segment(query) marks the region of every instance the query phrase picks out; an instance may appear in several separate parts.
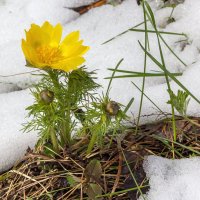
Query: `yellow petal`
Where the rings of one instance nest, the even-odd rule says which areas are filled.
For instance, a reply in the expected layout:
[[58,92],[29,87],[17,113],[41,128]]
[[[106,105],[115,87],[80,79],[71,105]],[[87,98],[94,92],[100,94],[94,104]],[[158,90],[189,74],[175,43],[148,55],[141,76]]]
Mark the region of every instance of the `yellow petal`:
[[90,48],[89,46],[81,46],[75,51],[77,52],[73,52],[75,53],[71,56],[76,55],[81,56],[87,52]]
[[25,57],[28,62],[33,65],[35,66],[39,65],[37,64],[39,61],[35,51],[32,47],[28,45],[24,39],[22,39],[22,43],[21,46]]
[[78,31],[74,31],[76,32],[72,32],[65,37],[62,43],[66,45],[70,45],[78,41],[80,36],[80,32]]
[[48,44],[50,41],[50,36],[37,25],[33,24],[32,23],[31,28],[27,33],[26,31],[26,39],[27,43],[33,47],[33,48],[37,48],[38,46]]
[[44,32],[51,34],[52,33],[54,28],[53,27],[47,20],[46,22],[44,22],[41,28]]
[[67,57],[71,57],[80,56],[87,52],[89,49],[89,47],[81,45],[82,44],[81,40],[80,43],[78,42],[73,45],[62,45],[60,48],[62,52],[63,56]]
[[51,46],[58,46],[58,45],[60,42],[62,34],[62,28],[61,24],[57,24],[54,28],[47,20],[42,26],[41,28],[43,32],[44,31],[47,35],[48,34],[50,38],[50,42]]
[[30,60],[28,49],[26,45],[26,43],[24,39],[22,39],[22,43],[21,44],[22,50],[26,59],[29,60]]
[[60,43],[62,34],[62,28],[61,24],[57,24],[54,28],[53,33],[52,31],[51,41],[52,39],[51,44],[51,45],[56,46]]
[[76,68],[85,62],[85,59],[82,57],[74,57],[76,58],[69,59],[67,63],[70,68],[75,69]]
[[65,59],[51,66],[55,69],[63,70],[64,71],[69,72],[73,70],[78,68],[78,66],[79,66],[86,61],[85,60],[83,57],[74,57],[76,58],[66,59]]

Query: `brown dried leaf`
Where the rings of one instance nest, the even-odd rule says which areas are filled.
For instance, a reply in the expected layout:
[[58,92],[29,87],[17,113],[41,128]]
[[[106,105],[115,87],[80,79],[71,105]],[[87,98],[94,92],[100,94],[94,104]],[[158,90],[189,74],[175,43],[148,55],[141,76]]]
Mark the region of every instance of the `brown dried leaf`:
[[94,159],[96,160],[91,160],[87,166],[86,166],[84,174],[88,182],[92,179],[92,180],[99,181],[101,177],[102,173],[102,169],[101,164],[98,160]]
[[[89,199],[93,200],[97,199],[96,196],[101,195],[102,195],[102,188],[97,184],[92,183],[88,184],[88,185],[86,189],[85,188],[85,193],[88,195]],[[98,200],[100,200],[103,198],[98,198]]]

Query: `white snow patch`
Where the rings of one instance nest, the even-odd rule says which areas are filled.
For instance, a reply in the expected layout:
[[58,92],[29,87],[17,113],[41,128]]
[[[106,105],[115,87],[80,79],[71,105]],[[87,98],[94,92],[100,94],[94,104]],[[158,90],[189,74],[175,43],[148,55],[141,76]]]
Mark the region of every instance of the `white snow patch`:
[[21,90],[21,88],[20,88],[14,84],[10,83],[4,84],[6,83],[0,83],[0,94],[4,93],[8,93]]
[[61,0],[57,1],[53,0],[14,0],[16,1],[10,0],[6,0],[4,4],[0,6],[0,28],[1,26],[0,33],[0,44],[13,40],[19,40],[23,37],[24,33],[24,29],[28,29],[31,23],[36,23],[41,24],[45,21],[48,20],[53,24],[61,23],[64,24],[72,20],[73,20],[79,16],[79,14],[67,8],[67,4],[65,0]]
[[[146,173],[149,180],[150,189],[146,196],[146,200],[199,200],[200,198],[200,157],[196,157],[177,160],[172,160],[164,158],[153,156],[149,156],[144,163],[144,169]],[[144,200],[141,196],[139,200]]]
[[41,24],[42,23],[45,21],[49,21],[52,23],[57,23],[59,22],[64,24],[78,17],[80,15],[79,14],[69,9],[67,9],[68,5],[66,1],[67,0],[61,0],[57,1],[53,0],[33,0],[29,2],[26,8],[26,15],[32,18],[32,21],[35,23]]
[[29,87],[35,82],[39,79],[39,77],[31,75],[31,71],[33,73],[38,70],[38,69],[27,67],[25,67],[26,62],[25,61],[23,53],[20,47],[21,45],[21,41],[17,40],[15,41],[7,42],[7,43],[0,45],[0,49],[4,49],[0,52],[0,82],[5,83],[5,85],[12,84],[20,88],[25,88]]
[[0,171],[10,168],[13,164],[15,162],[20,159],[21,159],[29,145],[32,149],[37,139],[36,133],[33,132],[29,133],[23,133],[21,129],[23,128],[22,123],[25,123],[26,119],[25,118],[28,113],[24,109],[34,101],[30,95],[28,90],[23,91],[19,91],[6,94],[0,94],[0,111],[1,109],[0,122],[1,122],[0,129]]

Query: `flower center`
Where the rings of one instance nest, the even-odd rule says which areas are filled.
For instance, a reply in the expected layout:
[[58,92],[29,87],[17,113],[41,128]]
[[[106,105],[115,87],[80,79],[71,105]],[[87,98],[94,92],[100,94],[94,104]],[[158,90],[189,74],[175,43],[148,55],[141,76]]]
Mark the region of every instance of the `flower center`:
[[47,64],[51,64],[55,62],[56,62],[61,59],[61,50],[60,52],[59,48],[55,47],[45,46],[41,46],[36,49],[36,50],[39,60],[43,63]]

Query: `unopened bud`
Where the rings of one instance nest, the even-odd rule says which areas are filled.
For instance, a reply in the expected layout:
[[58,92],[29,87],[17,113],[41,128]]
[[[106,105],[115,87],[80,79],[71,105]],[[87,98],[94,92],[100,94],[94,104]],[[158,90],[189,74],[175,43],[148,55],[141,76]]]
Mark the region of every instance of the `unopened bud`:
[[110,115],[114,116],[117,115],[120,109],[120,107],[118,103],[114,101],[112,101],[108,102],[108,104],[106,106],[106,112]]
[[54,98],[54,93],[52,91],[46,90],[44,90],[40,92],[40,97],[43,102],[49,104],[52,102],[53,102]]
[[82,122],[86,121],[85,120],[85,112],[81,109],[76,109],[74,112],[75,115],[77,119],[78,119]]

